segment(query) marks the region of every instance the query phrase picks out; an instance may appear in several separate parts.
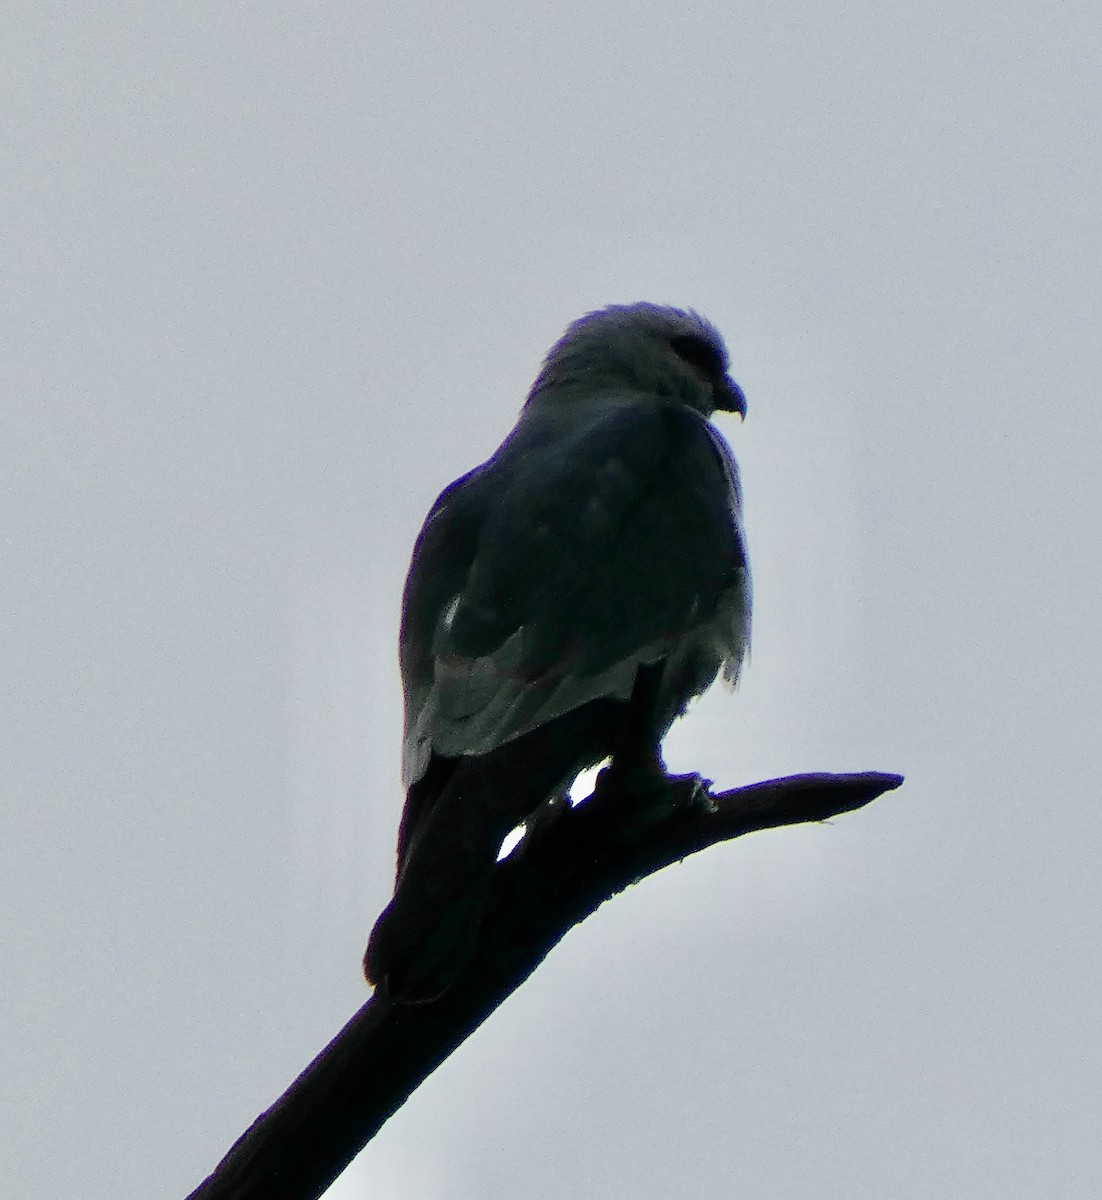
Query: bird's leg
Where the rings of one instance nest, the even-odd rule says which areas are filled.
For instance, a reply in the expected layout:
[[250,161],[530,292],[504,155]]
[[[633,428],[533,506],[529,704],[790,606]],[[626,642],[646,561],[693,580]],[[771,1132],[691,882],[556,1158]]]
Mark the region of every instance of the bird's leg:
[[666,788],[667,774],[660,750],[658,712],[662,678],[665,665],[664,661],[640,665],[637,670],[632,692],[613,736],[611,764],[598,775],[597,790],[604,793],[631,793],[633,800],[640,795]]
[[658,820],[679,809],[709,802],[707,782],[697,775],[670,776],[661,755],[660,740],[660,708],[665,660],[638,667],[632,692],[615,739],[612,762],[598,777],[597,791],[604,794],[629,793],[633,812],[642,816],[641,809]]
[[562,792],[555,794],[531,812],[523,821],[523,835],[511,856],[516,861],[520,861],[550,832],[557,827],[562,818],[572,810],[568,793]]
[[523,822],[525,831],[524,838],[526,842],[539,836],[559,820],[563,814],[570,810],[570,801],[567,793],[556,793],[528,815]]
[[614,736],[610,771],[613,777],[665,778],[666,770],[660,752],[658,711],[665,660],[654,663],[640,665],[637,670],[631,695],[624,709],[623,718]]

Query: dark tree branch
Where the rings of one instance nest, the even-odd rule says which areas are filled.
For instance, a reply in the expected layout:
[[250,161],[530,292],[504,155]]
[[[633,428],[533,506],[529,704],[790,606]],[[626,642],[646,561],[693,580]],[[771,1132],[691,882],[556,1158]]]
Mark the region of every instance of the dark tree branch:
[[568,930],[629,884],[706,847],[762,829],[826,819],[861,807],[903,781],[897,774],[867,773],[850,775],[801,775],[760,783],[712,796],[696,777],[675,778],[627,795],[600,781],[591,799],[538,824],[499,867],[474,953],[463,973],[440,1000],[423,1006],[389,1005],[372,998],[362,1007],[276,1103],[253,1123],[189,1200],[316,1200],[424,1079],[526,979]]

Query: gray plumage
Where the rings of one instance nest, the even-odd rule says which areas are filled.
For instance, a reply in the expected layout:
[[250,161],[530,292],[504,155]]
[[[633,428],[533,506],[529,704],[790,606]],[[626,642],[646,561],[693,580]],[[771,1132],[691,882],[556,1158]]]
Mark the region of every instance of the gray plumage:
[[[750,592],[736,465],[725,442],[708,419],[717,408],[744,414],[745,398],[727,374],[727,353],[718,332],[697,314],[645,303],[601,309],[576,321],[550,351],[512,432],[488,461],[443,491],[417,539],[404,596],[400,655],[405,694],[404,782],[409,790],[399,845],[397,895],[376,926],[366,960],[368,974],[397,999],[430,999],[453,979],[474,936],[484,894],[503,833],[570,785],[577,771],[613,753],[614,767],[660,766],[658,745],[676,716],[722,672],[733,683],[748,651]],[[495,793],[510,789],[521,793],[508,804]]]

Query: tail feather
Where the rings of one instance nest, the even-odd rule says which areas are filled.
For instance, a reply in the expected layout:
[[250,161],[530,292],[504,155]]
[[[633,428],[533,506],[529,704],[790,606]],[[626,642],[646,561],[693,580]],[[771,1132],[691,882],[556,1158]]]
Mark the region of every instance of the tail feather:
[[408,1003],[430,1002],[449,988],[470,955],[484,909],[500,844],[508,830],[482,822],[476,831],[462,813],[463,806],[445,789],[406,855],[394,897],[376,922],[365,954],[364,967],[368,980],[388,999]]
[[587,704],[482,756],[451,759],[434,756],[425,775],[410,787],[400,836],[398,878],[394,897],[375,924],[364,959],[364,971],[379,995],[400,1003],[427,1003],[443,994],[462,970],[472,950],[486,904],[500,847],[507,834],[567,787],[581,769],[609,755],[629,708],[624,703],[603,699]]

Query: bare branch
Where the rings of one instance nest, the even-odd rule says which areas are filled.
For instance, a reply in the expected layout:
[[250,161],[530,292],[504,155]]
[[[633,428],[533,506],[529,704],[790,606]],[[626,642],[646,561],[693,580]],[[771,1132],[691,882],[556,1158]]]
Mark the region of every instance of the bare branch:
[[758,830],[826,819],[854,810],[903,783],[900,775],[867,773],[847,775],[814,774],[788,777],[711,795],[697,777],[681,777],[627,793],[617,791],[603,776],[592,798],[533,827],[512,856],[499,864],[477,946],[464,972],[439,1001],[421,1006],[390,1005],[372,998],[362,1007],[276,1103],[260,1116],[189,1200],[316,1200],[425,1078],[525,980],[566,932],[627,885],[706,847]]

